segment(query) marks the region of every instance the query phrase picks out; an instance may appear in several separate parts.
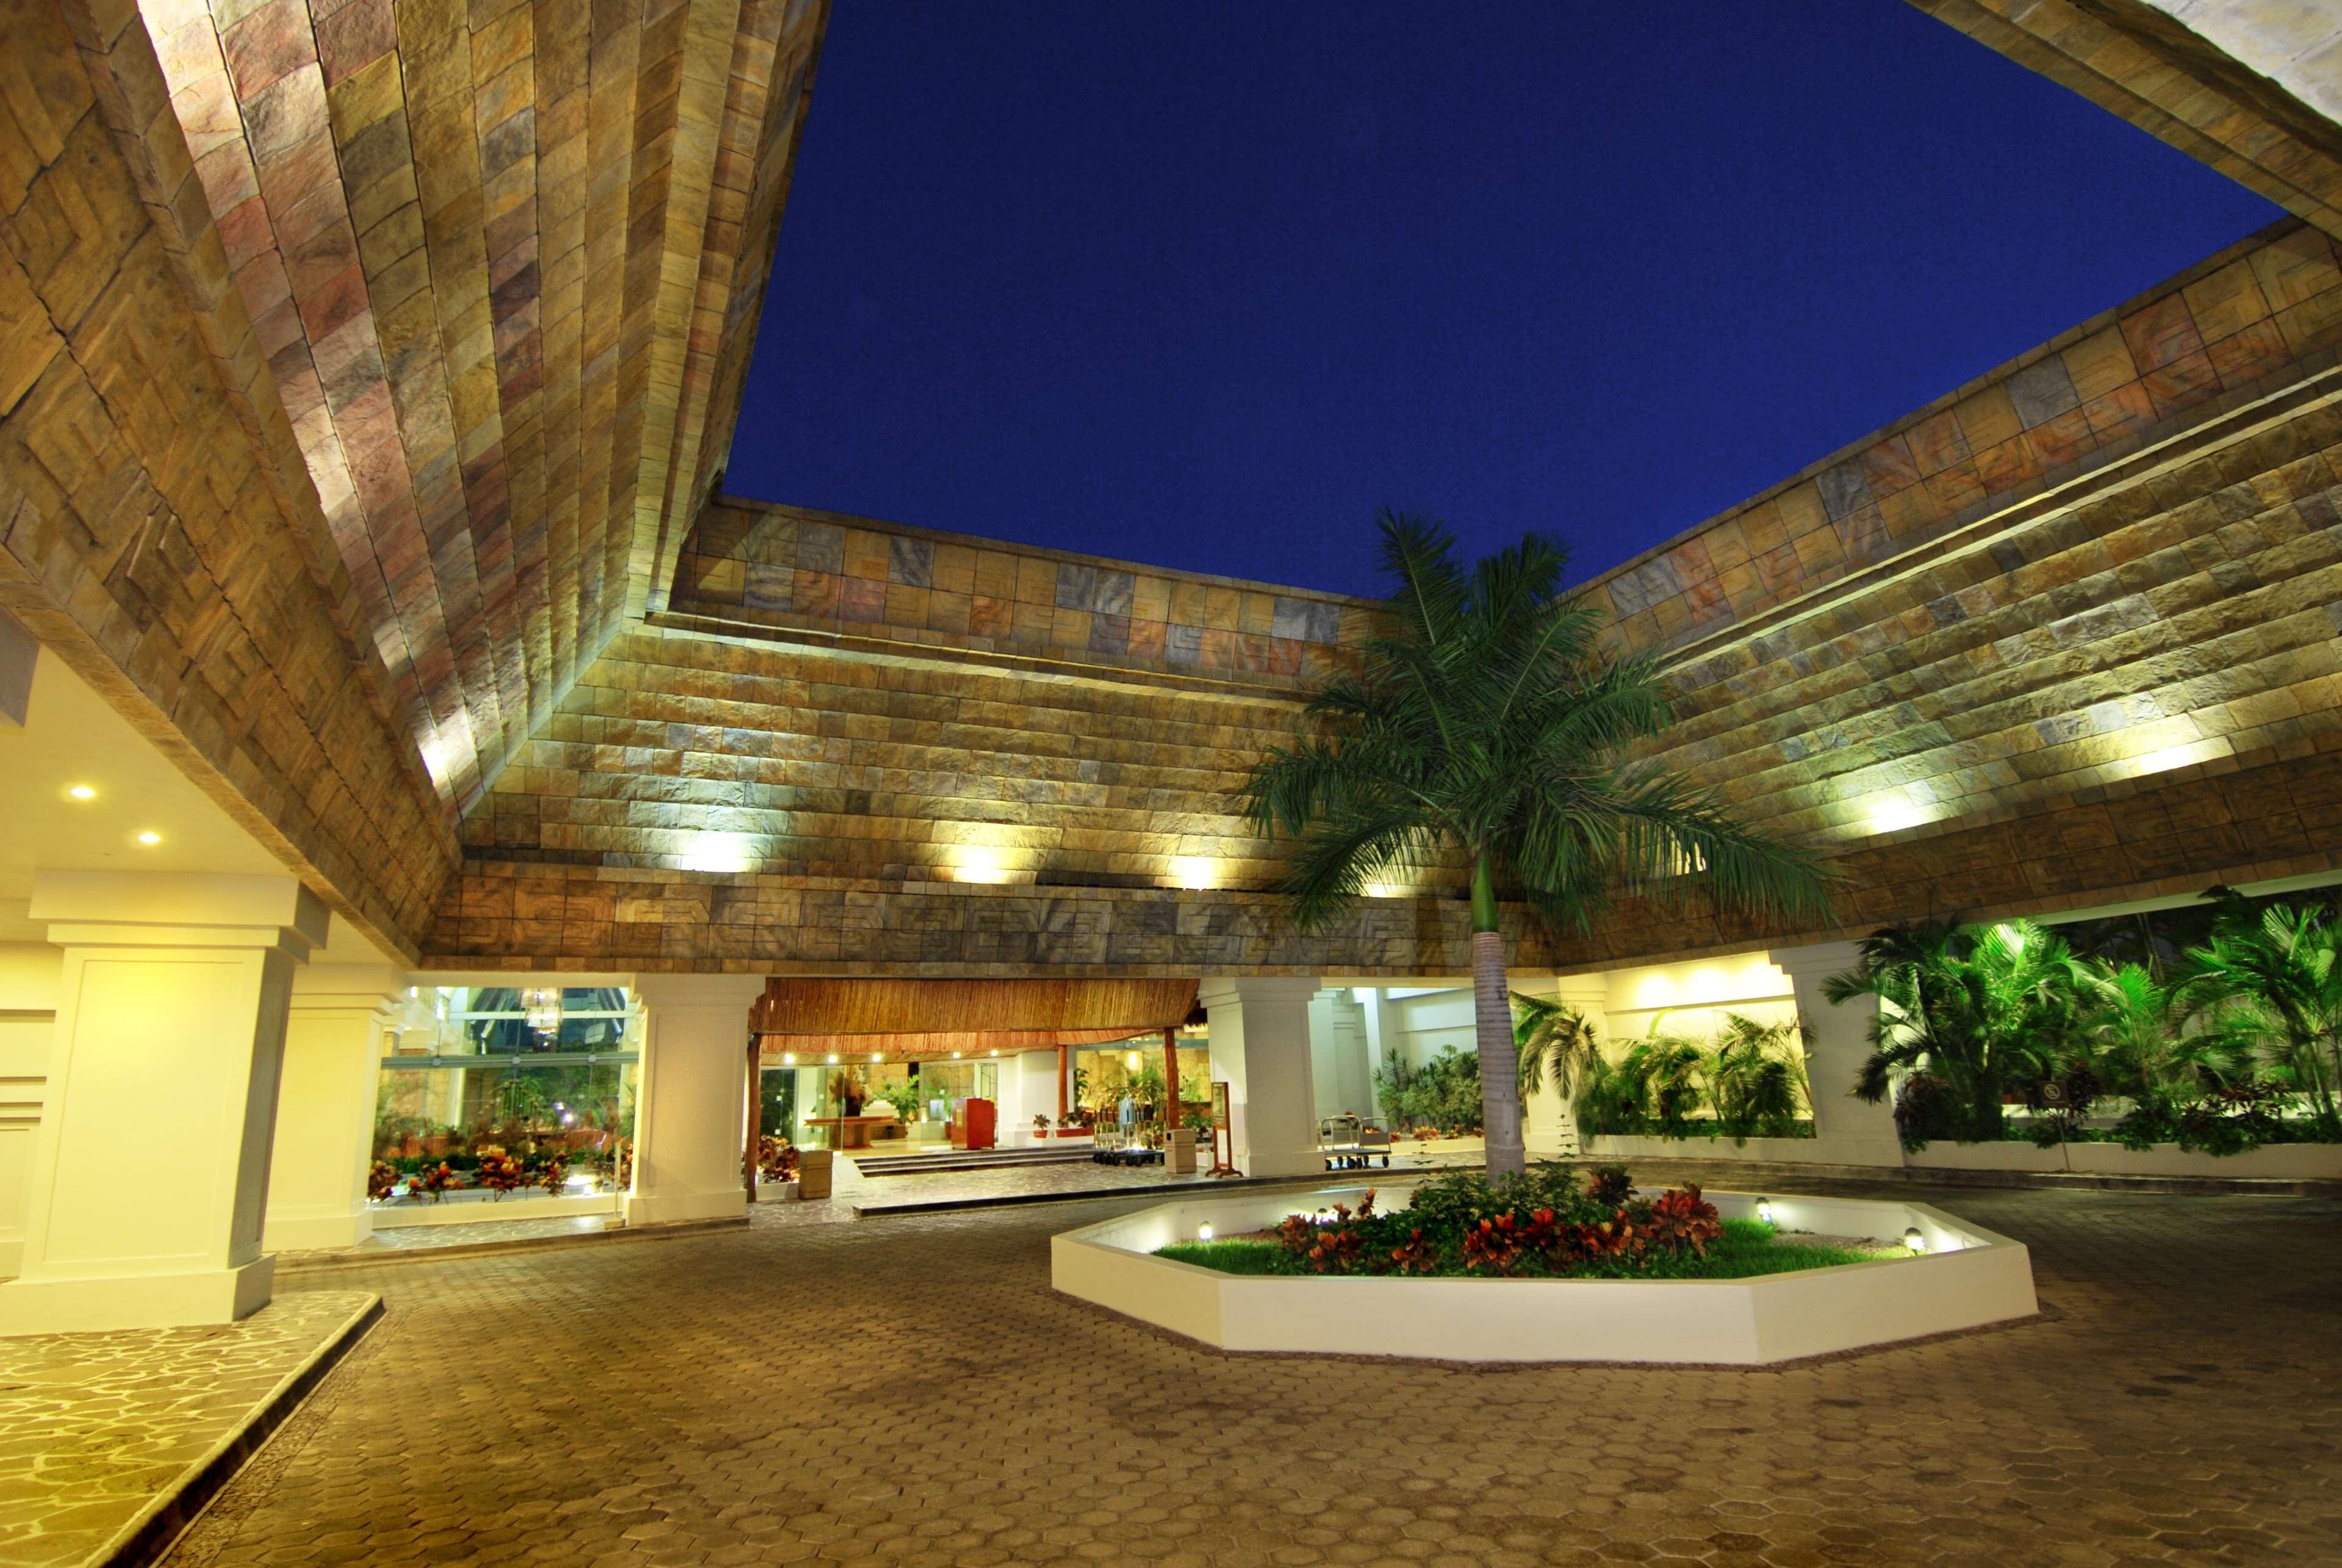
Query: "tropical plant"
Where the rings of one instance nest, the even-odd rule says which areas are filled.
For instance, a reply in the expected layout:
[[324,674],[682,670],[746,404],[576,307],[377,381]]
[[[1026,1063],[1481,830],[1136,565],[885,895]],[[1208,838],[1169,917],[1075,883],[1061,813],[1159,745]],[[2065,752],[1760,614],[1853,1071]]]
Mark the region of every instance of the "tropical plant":
[[1589,1070],[1601,1060],[1598,1032],[1581,1010],[1556,998],[1536,997],[1516,992],[1511,997],[1515,1010],[1514,1032],[1517,1056],[1518,1090],[1524,1108],[1530,1097],[1541,1091],[1548,1074],[1564,1100],[1573,1099]]
[[1410,1066],[1401,1051],[1387,1052],[1375,1077],[1376,1097],[1396,1132],[1429,1126],[1446,1135],[1463,1134],[1481,1126],[1484,1107],[1479,1059],[1447,1046],[1421,1066]]
[[528,1125],[545,1117],[550,1102],[543,1086],[530,1074],[515,1070],[505,1073],[495,1091],[495,1103],[503,1124],[508,1127]]
[[1721,1131],[1739,1143],[1753,1136],[1779,1138],[1794,1136],[1810,1095],[1805,1067],[1810,1031],[1799,1018],[1767,1024],[1738,1013],[1726,1012],[1723,1029],[1701,1060],[1708,1098]]
[[1356,675],[1333,678],[1312,695],[1296,744],[1272,749],[1253,769],[1242,790],[1243,811],[1257,831],[1297,839],[1285,885],[1297,926],[1308,932],[1331,923],[1373,884],[1396,881],[1452,854],[1468,864],[1477,1048],[1490,1171],[1517,1173],[1526,1161],[1498,890],[1516,890],[1541,919],[1585,930],[1617,889],[1681,899],[1699,890],[1720,908],[1770,917],[1825,910],[1824,878],[1812,858],[1741,823],[1711,797],[1667,772],[1626,760],[1627,748],[1661,731],[1670,718],[1656,657],[1614,658],[1596,644],[1602,616],[1584,597],[1562,592],[1566,550],[1536,533],[1466,570],[1446,528],[1386,510],[1378,518],[1383,564],[1393,584]]
[[2337,1105],[2337,1086],[2342,1086],[2342,923],[2325,907],[2279,902],[2258,907],[2227,889],[2214,889],[2210,895],[2218,907],[2207,943],[2188,952],[2179,989],[2218,1046],[2227,1046],[2232,1062],[2258,1053],[2308,1096],[2321,1122],[2342,1129]]
[[[2082,969],[2063,941],[2027,920],[1984,925],[1937,922],[1877,933],[1860,943],[1857,968],[1827,980],[1824,992],[1834,1005],[1868,995],[1881,1003],[1870,1025],[1873,1050],[1858,1074],[1854,1093],[1874,1102],[1887,1098],[1897,1078],[1925,1073],[1950,1096],[1954,1136],[1995,1142],[2003,1136],[2005,1092],[2053,1073],[2077,1034]],[[1922,1142],[1908,1121],[1899,1118],[1907,1144]]]

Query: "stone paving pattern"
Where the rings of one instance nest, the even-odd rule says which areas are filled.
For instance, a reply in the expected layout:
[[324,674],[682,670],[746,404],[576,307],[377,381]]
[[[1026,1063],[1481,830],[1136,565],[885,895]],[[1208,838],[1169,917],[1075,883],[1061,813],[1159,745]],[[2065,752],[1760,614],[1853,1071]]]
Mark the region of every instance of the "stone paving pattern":
[[2342,1555],[2342,1391],[2327,1352],[2342,1292],[2342,1204],[2320,1201],[1921,1191],[1899,1183],[1882,1195],[1923,1199],[2028,1243],[2049,1317],[2026,1325],[1768,1372],[1560,1368],[1488,1372],[1405,1363],[1219,1356],[1050,1293],[1047,1238],[1130,1205],[1097,1202],[845,1225],[767,1222],[716,1238],[336,1272],[390,1296],[393,1314],[321,1392],[331,1408],[255,1483],[235,1483],[176,1560],[185,1563],[1000,1563],[1084,1560],[1236,1565],[1388,1561],[1503,1564],[1696,1561],[1730,1568],[1890,1563],[2307,1563]]
[[232,1326],[0,1339],[0,1562],[21,1565],[80,1563],[102,1548],[231,1431],[248,1419],[279,1384],[369,1304],[370,1293],[342,1287],[280,1295],[272,1305]]

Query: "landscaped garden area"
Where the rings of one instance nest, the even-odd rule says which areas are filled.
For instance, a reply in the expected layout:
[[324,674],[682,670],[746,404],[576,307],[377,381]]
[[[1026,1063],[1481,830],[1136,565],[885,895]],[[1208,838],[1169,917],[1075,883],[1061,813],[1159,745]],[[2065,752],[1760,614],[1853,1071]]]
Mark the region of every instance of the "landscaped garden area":
[[1173,1241],[1156,1255],[1240,1275],[1416,1275],[1499,1278],[1735,1279],[1908,1256],[1910,1248],[1898,1238],[1842,1238],[1834,1242],[1784,1234],[1770,1217],[1723,1218],[1696,1186],[1637,1195],[1623,1166],[1597,1166],[1588,1174],[1563,1163],[1538,1163],[1516,1177],[1493,1182],[1476,1171],[1453,1172],[1419,1182],[1407,1208],[1379,1210],[1371,1190],[1356,1208],[1343,1204],[1288,1215],[1269,1233]]
[[1881,933],[1862,944],[1860,967],[1829,982],[1832,1000],[1879,999],[1873,1051],[1853,1090],[1865,1100],[1891,1100],[1904,1146],[1917,1151],[1932,1141],[1996,1142],[2017,1137],[2044,1145],[2105,1141],[2140,1150],[2168,1142],[2186,1151],[2230,1156],[2276,1143],[2342,1141],[2336,1091],[2342,1077],[2342,929],[2332,904],[2314,899],[2251,899],[2217,888],[2200,906],[2052,929],[2020,920],[1985,925],[1937,924]]

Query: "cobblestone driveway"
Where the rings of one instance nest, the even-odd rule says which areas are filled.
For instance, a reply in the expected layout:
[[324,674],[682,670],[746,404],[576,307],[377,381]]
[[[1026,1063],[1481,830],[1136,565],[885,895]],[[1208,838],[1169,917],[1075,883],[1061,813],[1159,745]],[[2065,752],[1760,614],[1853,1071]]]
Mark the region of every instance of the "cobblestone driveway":
[[1160,1337],[1046,1290],[1047,1236],[1127,1205],[1102,1202],[822,1226],[769,1224],[686,1241],[333,1272],[331,1287],[380,1291],[392,1313],[182,1544],[175,1563],[1003,1563],[1077,1559],[1223,1564],[1351,1563],[2069,1563],[2342,1561],[2342,1398],[2336,1368],[2342,1305],[2342,1203],[2322,1201],[1897,1189],[2029,1242],[2049,1322],[1779,1372],[1463,1369],[1302,1359],[1225,1358]]

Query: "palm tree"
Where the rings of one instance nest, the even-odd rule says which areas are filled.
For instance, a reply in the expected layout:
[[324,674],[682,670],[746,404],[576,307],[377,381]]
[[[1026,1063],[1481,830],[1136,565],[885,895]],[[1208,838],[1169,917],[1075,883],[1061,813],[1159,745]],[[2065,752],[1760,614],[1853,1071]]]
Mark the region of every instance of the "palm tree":
[[2081,967],[2064,941],[2030,921],[2018,920],[1983,926],[1935,922],[1877,933],[1860,943],[1857,968],[1827,980],[1824,993],[1834,1005],[1867,994],[1881,1003],[1870,1026],[1874,1049],[1857,1079],[1856,1095],[1872,1102],[1887,1098],[1895,1074],[1924,1070],[1945,1081],[1963,1107],[1966,1136],[1977,1141],[1997,1141],[2002,1137],[2004,1089],[2053,1074],[2077,1031]]
[[1729,1012],[1712,1049],[1704,1054],[1703,1066],[1717,1122],[1739,1142],[1750,1135],[1788,1136],[1809,1096],[1805,1064],[1809,1031],[1799,1018],[1767,1025],[1744,1015]]
[[1306,933],[1327,925],[1367,889],[1456,856],[1470,867],[1471,956],[1489,1176],[1503,1179],[1526,1164],[1498,889],[1517,891],[1541,918],[1585,930],[1616,889],[1686,897],[1696,886],[1721,908],[1770,918],[1826,912],[1823,875],[1811,858],[1738,822],[1706,793],[1625,756],[1628,748],[1662,729],[1669,713],[1655,659],[1610,658],[1596,646],[1601,615],[1580,597],[1561,592],[1566,551],[1536,534],[1466,569],[1445,527],[1386,511],[1377,520],[1384,565],[1394,584],[1356,676],[1332,678],[1311,697],[1295,745],[1272,749],[1253,769],[1241,792],[1244,814],[1259,833],[1297,839],[1285,884],[1297,925]]
[[2337,1121],[2337,1083],[2342,1083],[2342,925],[2323,907],[2274,903],[2260,909],[2225,890],[2213,890],[2221,906],[2207,944],[2187,953],[2187,971],[2178,988],[2224,1042],[2255,1049],[2279,1062],[2310,1093],[2321,1121]]
[[2109,970],[2086,970],[2080,1030],[2099,1061],[2108,1069],[2113,1088],[2142,1101],[2167,1097],[2195,1086],[2195,1075],[2179,1044],[2175,990],[2160,982],[2147,967],[2132,961]]
[[1566,1101],[1574,1097],[1580,1082],[1600,1057],[1597,1031],[1581,1011],[1558,999],[1536,997],[1516,992],[1511,997],[1516,1011],[1514,1033],[1517,1057],[1518,1093],[1525,1109],[1530,1097],[1541,1091],[1547,1073],[1552,1074],[1557,1092]]

